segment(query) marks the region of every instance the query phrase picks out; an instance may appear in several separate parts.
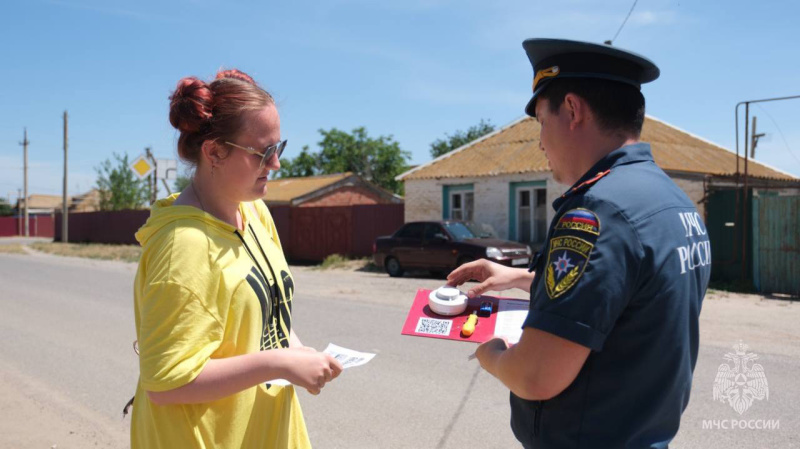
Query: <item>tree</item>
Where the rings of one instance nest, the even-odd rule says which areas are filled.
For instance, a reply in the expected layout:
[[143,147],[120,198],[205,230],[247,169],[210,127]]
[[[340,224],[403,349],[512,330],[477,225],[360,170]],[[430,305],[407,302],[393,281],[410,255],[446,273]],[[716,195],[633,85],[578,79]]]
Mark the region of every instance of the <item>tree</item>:
[[329,130],[318,130],[323,139],[318,144],[320,151],[316,153],[310,152],[306,146],[296,158],[283,161],[280,176],[284,178],[289,177],[352,172],[375,184],[395,193],[401,193],[403,184],[393,179],[406,168],[410,153],[402,150],[392,136],[369,137],[364,127],[359,127],[349,133],[333,128]]
[[176,192],[181,192],[187,188],[191,183],[191,177],[183,175],[179,175],[174,182],[174,187]]
[[185,173],[178,176],[177,177],[174,182],[174,188],[176,193],[179,193],[186,189],[191,183],[191,175]]
[[302,147],[301,153],[293,159],[288,158],[281,161],[280,177],[284,178],[313,176],[319,172],[319,168],[317,165],[317,160],[314,155],[311,154],[307,145]]
[[12,206],[4,199],[0,198],[0,216],[9,216],[14,215],[14,210]]
[[96,169],[98,176],[97,181],[97,188],[100,196],[99,203],[100,210],[111,211],[140,208],[148,203],[149,189],[146,181],[137,179],[129,167],[129,162],[127,154],[120,156],[114,153],[117,164],[113,166],[111,161],[107,159]]
[[460,130],[456,131],[453,135],[446,135],[446,139],[438,139],[430,145],[430,153],[433,158],[436,158],[465,145],[485,135],[494,131],[495,127],[488,121],[481,120],[479,124],[471,127],[465,132]]

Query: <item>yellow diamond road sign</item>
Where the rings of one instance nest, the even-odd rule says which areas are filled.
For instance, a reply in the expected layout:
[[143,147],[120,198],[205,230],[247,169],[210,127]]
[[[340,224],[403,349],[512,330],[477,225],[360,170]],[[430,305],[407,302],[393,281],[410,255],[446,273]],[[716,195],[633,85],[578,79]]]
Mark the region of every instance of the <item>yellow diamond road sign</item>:
[[155,165],[150,162],[145,156],[140,156],[132,162],[130,166],[131,170],[141,179],[143,179],[149,175],[155,169]]

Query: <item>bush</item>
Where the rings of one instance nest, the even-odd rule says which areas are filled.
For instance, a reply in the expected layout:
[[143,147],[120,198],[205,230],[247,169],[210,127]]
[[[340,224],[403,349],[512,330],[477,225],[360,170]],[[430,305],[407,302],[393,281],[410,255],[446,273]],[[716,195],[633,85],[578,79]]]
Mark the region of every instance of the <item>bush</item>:
[[325,258],[321,264],[319,269],[338,269],[343,268],[347,265],[348,259],[340,254],[332,254]]

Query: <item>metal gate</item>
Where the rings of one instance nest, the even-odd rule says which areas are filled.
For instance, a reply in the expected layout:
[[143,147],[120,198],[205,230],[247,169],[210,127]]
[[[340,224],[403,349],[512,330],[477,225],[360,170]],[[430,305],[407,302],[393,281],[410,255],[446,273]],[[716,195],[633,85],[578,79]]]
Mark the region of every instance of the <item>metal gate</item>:
[[[706,224],[712,248],[712,280],[727,282],[750,277],[752,270],[752,247],[746,243],[752,243],[752,228],[745,233],[743,218],[745,204],[743,191],[731,189],[710,190],[706,205]],[[753,207],[747,206],[747,217],[753,216]],[[744,259],[745,267],[741,266]]]
[[800,196],[761,196],[754,198],[753,232],[754,244],[753,276],[756,289],[761,292],[790,294],[800,297]]

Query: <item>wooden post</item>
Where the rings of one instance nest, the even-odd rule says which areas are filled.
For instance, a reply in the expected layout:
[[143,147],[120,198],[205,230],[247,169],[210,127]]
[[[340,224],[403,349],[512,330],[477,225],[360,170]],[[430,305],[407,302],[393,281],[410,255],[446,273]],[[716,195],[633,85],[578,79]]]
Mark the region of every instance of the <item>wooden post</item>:
[[29,142],[27,138],[27,129],[24,127],[24,137],[23,142],[19,143],[23,146],[24,152],[24,164],[23,168],[24,174],[23,178],[24,202],[24,236],[29,238],[29,212],[28,189],[28,148]]
[[68,116],[67,111],[64,111],[63,120],[63,137],[64,159],[63,186],[62,211],[62,243],[68,243],[68,205],[67,201],[68,197]]

